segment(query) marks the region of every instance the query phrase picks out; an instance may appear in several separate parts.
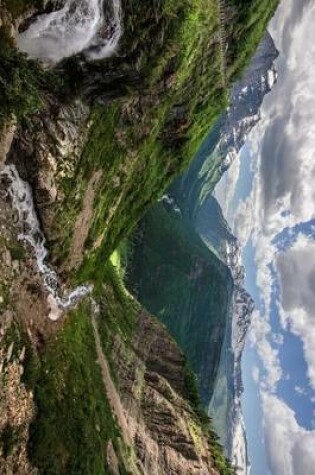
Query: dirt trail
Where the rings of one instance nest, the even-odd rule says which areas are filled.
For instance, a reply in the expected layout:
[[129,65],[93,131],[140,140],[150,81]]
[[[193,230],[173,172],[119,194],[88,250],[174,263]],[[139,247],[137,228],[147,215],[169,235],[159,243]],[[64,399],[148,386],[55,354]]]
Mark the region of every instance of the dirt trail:
[[72,269],[79,266],[83,256],[84,244],[89,232],[90,222],[93,216],[93,206],[95,194],[102,175],[102,171],[95,171],[92,175],[90,179],[84,196],[82,209],[76,221],[73,234],[70,248],[69,259],[66,266],[70,269]]
[[102,349],[95,313],[92,316],[92,323],[95,337],[95,341],[98,360],[102,371],[103,380],[106,390],[107,397],[112,410],[116,417],[122,434],[123,441],[125,445],[132,446],[132,438],[129,431],[126,419],[122,405],[117,391],[112,380],[109,369],[108,363]]

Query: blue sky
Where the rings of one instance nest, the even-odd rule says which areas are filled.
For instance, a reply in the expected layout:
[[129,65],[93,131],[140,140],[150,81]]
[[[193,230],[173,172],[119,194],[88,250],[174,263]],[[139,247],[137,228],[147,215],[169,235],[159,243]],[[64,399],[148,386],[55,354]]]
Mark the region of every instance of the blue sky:
[[[314,415],[315,403],[311,401],[313,391],[309,384],[307,373],[307,364],[305,360],[302,340],[291,332],[282,328],[279,315],[279,296],[281,291],[276,272],[271,267],[271,273],[273,280],[269,320],[271,327],[271,333],[270,338],[271,346],[277,349],[283,376],[278,382],[276,395],[295,411],[297,423],[306,429],[311,430],[315,428],[315,420]],[[253,372],[257,367],[263,375],[264,367],[255,349],[248,342],[243,357],[243,374],[245,390],[243,400],[243,410],[248,440],[249,454],[252,464],[251,475],[266,475],[270,473],[264,443],[262,422],[263,416],[261,405],[259,381],[255,380]],[[240,163],[239,178],[236,185],[233,200],[230,204],[228,213],[231,217],[237,210],[238,204],[249,196],[252,190],[253,172],[247,145],[245,146],[240,157]],[[256,282],[257,274],[257,265],[255,261],[255,248],[251,239],[249,239],[243,249],[243,263],[246,269],[245,286],[255,301],[256,308],[264,307],[264,303],[261,299],[260,289]],[[292,228],[284,227],[276,234],[272,241],[278,249],[284,252],[291,247],[301,234],[315,239],[315,221],[311,220],[305,223],[299,223]],[[272,335],[282,336],[281,343],[273,341]]]
[[250,134],[240,154],[220,184],[216,194],[231,226],[243,247],[243,260],[246,270],[246,287],[255,300],[256,307],[243,359],[244,394],[243,407],[248,439],[249,453],[252,465],[251,475],[314,475],[315,457],[315,182],[315,83],[314,79],[315,51],[315,2],[306,0],[287,0],[282,2],[270,26],[270,30],[280,54],[276,63],[279,74],[278,82],[265,100],[261,111],[262,119]]

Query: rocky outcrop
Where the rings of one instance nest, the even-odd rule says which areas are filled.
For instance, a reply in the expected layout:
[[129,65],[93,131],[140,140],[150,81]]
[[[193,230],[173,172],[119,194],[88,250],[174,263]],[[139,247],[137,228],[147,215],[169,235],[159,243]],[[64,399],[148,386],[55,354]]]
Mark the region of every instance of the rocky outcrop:
[[[234,84],[230,91],[230,107],[220,117],[199,149],[188,170],[174,182],[160,201],[159,207],[155,206],[143,220],[143,227],[150,238],[142,235],[137,246],[132,280],[139,299],[149,310],[159,316],[184,350],[197,375],[203,403],[207,408],[228,455],[235,464],[246,468],[248,463],[245,431],[242,418],[241,399],[243,388],[241,370],[241,359],[253,309],[253,300],[244,288],[245,271],[241,261],[241,249],[237,239],[233,236],[220,207],[212,194],[218,181],[237,156],[248,134],[260,118],[259,109],[265,96],[271,89],[277,78],[274,62],[278,54],[270,34],[266,32],[248,68],[241,79]],[[171,226],[170,222],[156,230],[161,206],[166,210],[176,229],[178,221],[181,227],[201,238],[213,261],[217,258],[229,268],[233,288],[228,298],[217,301],[217,325],[211,326],[211,305],[207,299],[208,294],[212,305],[216,300],[218,290],[214,296],[215,280],[218,286],[221,277],[217,274],[213,281],[201,265],[200,274],[196,280],[204,292],[188,292],[184,286],[181,272],[175,274],[174,269],[181,269],[183,249],[193,255],[194,251],[180,233],[174,233],[171,241],[167,231]],[[219,363],[211,365],[211,352],[207,348],[215,348],[216,354],[221,354]],[[157,284],[160,288],[158,306],[153,289]],[[192,321],[203,330],[194,332],[194,326],[187,323]],[[172,262],[171,243],[178,261]],[[167,265],[172,279],[165,278]],[[210,387],[205,384],[209,379],[216,380]],[[227,272],[225,277],[227,290],[230,284]],[[155,254],[151,256],[147,250],[151,246]],[[196,347],[199,353],[198,364],[195,357]],[[189,305],[183,305],[189,294]],[[150,275],[154,275],[154,282],[150,284]],[[181,322],[177,325],[179,310]],[[200,302],[208,302],[203,307]],[[194,315],[192,309],[198,309]]]
[[13,121],[7,121],[0,132],[0,168],[4,163],[5,161],[8,153],[11,147],[16,127],[16,126]]
[[[27,445],[29,433],[29,426],[34,414],[35,409],[32,392],[23,379],[27,354],[26,342],[22,328],[17,322],[28,321],[29,334],[34,338],[34,344],[39,336],[41,327],[37,327],[38,335],[34,331],[34,325],[38,318],[42,319],[42,311],[44,307],[38,302],[34,302],[34,295],[40,291],[40,284],[32,276],[32,265],[27,263],[23,248],[16,241],[16,230],[12,221],[12,210],[0,192],[0,337],[0,475],[11,473],[22,475],[35,475],[38,470],[30,463],[27,453]],[[0,188],[2,193],[3,188],[1,183]],[[28,312],[24,311],[27,306]]]
[[68,105],[47,102],[46,109],[34,119],[30,128],[23,126],[17,128],[11,147],[7,156],[7,161],[15,165],[21,178],[30,184],[34,193],[34,199],[39,210],[44,232],[49,233],[54,217],[54,210],[58,204],[63,202],[64,196],[62,185],[62,180],[74,178],[76,166],[88,133],[89,106],[83,104],[79,99]]
[[142,313],[139,317],[135,334],[132,341],[132,353],[129,349],[127,360],[124,346],[118,341],[114,348],[115,368],[119,377],[121,401],[125,411],[129,431],[133,440],[135,453],[141,473],[153,475],[216,475],[220,472],[215,468],[207,438],[200,428],[200,422],[185,399],[187,395],[185,365],[185,357],[162,325],[146,314]]
[[164,198],[163,201],[154,206],[139,225],[134,237],[133,256],[127,268],[127,285],[137,297],[143,306],[162,321],[185,353],[192,369],[197,375],[202,404],[206,408],[210,401],[224,337],[232,293],[232,278],[228,269],[207,247],[202,241],[191,224],[181,217],[180,210]]
[[[32,187],[21,186],[20,203],[27,202],[36,223],[33,236],[29,219],[18,217],[11,206],[9,175],[1,173],[0,220],[1,285],[0,312],[20,328],[30,349],[24,371],[13,363],[14,383],[8,370],[10,384],[5,389],[5,411],[10,416],[10,405],[14,406],[19,420],[1,419],[1,456],[7,468],[21,474],[34,472],[67,475],[118,473],[145,474],[214,475],[231,472],[200,414],[195,385],[192,394],[184,356],[163,326],[137,307],[137,315],[126,325],[131,300],[108,260],[122,238],[127,236],[148,207],[158,198],[174,176],[192,156],[201,138],[225,105],[226,93],[221,81],[217,11],[209,2],[210,15],[204,15],[202,2],[179,2],[156,0],[149,9],[145,0],[123,0],[121,4],[124,29],[119,45],[112,57],[93,62],[84,52],[64,60],[54,67],[29,60],[13,46],[19,32],[26,31],[39,13],[53,11],[66,3],[57,1],[44,2],[39,10],[37,0],[18,2],[0,0],[7,14],[1,14],[0,53],[4,66],[1,70],[0,96],[4,98],[4,112],[0,111],[0,125],[16,123],[16,130],[5,130],[1,139],[1,164],[5,161],[9,170],[18,170],[10,176],[17,183],[19,176]],[[231,277],[228,269],[211,256],[195,232],[180,225],[174,227],[177,239],[166,253],[166,265],[156,267],[157,276],[162,282],[170,262],[175,263],[172,270],[183,286],[174,323],[188,349],[190,338],[194,338],[193,359],[199,378],[203,400],[209,399],[224,337],[226,311],[230,301]],[[48,321],[49,299],[57,289],[66,287],[71,282],[87,284],[86,300],[55,308],[59,322]],[[94,333],[89,307],[105,292],[105,332]],[[41,242],[43,266],[53,281],[47,286],[47,274],[36,267],[33,241]],[[176,247],[183,239],[191,238],[190,253],[183,252],[179,260]],[[211,318],[193,308],[191,294],[206,308],[211,307]],[[21,441],[12,443],[12,427],[21,424]],[[97,32],[97,43],[111,34],[105,23]],[[205,274],[210,278],[214,299],[210,295],[201,278]],[[12,395],[12,386],[23,402],[25,411],[21,411]],[[1,339],[0,349],[5,348],[6,360],[11,361],[12,346],[7,347]],[[246,38],[246,25],[240,22],[236,35]],[[181,326],[182,308],[190,308],[189,318]],[[198,345],[200,323],[205,323],[204,341]],[[12,459],[8,453],[8,435],[13,446]],[[46,243],[54,269],[47,264]],[[73,2],[67,20],[77,11]],[[18,242],[19,230],[28,242]],[[174,281],[170,279],[164,289],[166,294]],[[30,216],[29,210],[22,207],[22,215]],[[202,372],[208,373],[209,378],[201,379]],[[129,430],[122,431],[125,420]],[[115,281],[114,291],[107,292]],[[113,11],[104,14],[107,20]]]
[[260,119],[260,107],[264,98],[271,90],[277,79],[277,74],[274,62],[279,54],[270,35],[267,31],[242,78],[234,83],[230,91],[230,104],[227,111],[223,113],[214,125],[199,149],[187,172],[177,179],[173,184],[169,192],[171,196],[175,197],[176,201],[186,214],[197,222],[199,214],[203,212],[203,207],[207,207],[207,199],[211,199],[211,195],[222,175],[229,167],[238,154],[245,142],[247,135]]

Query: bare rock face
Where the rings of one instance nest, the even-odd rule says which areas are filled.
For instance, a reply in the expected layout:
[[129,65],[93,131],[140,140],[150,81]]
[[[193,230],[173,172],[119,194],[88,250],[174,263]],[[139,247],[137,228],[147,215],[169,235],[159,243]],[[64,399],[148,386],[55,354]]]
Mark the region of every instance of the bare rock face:
[[185,358],[163,326],[152,317],[141,313],[133,342],[133,349],[127,349],[122,342],[117,341],[113,350],[113,359],[120,383],[120,395],[122,404],[124,408],[128,427],[132,437],[140,473],[154,475],[218,475],[219,471],[214,466],[207,437],[202,431],[199,420],[187,402],[187,393],[185,375]]
[[[27,443],[30,423],[34,415],[35,406],[33,400],[33,393],[23,382],[25,355],[25,347],[16,323],[20,316],[17,303],[17,294],[21,301],[25,317],[25,308],[28,308],[31,315],[36,306],[31,307],[32,295],[26,288],[31,278],[25,279],[25,269],[26,265],[25,258],[16,242],[15,230],[10,221],[9,207],[0,195],[0,340],[0,475],[16,474],[21,475],[35,475],[38,471],[30,463],[27,453]],[[18,262],[21,275],[19,279],[16,278],[17,272],[13,267],[13,262]],[[23,296],[29,297],[23,301]],[[33,322],[28,322],[30,328]]]
[[2,166],[6,159],[7,154],[10,149],[14,135],[14,134],[16,127],[14,121],[7,121],[7,123],[5,123],[3,128],[0,132],[0,166]]
[[111,475],[120,475],[119,464],[119,462],[111,441],[108,443],[107,450],[107,462],[109,466],[111,471]]
[[76,164],[81,152],[88,133],[89,106],[83,104],[79,99],[68,105],[58,105],[48,102],[45,111],[38,116],[33,118],[32,128],[19,127],[16,131],[11,147],[7,156],[7,161],[15,164],[22,179],[26,181],[31,185],[45,231],[50,227],[53,217],[50,211],[51,207],[63,198],[60,183],[62,179],[73,177]]

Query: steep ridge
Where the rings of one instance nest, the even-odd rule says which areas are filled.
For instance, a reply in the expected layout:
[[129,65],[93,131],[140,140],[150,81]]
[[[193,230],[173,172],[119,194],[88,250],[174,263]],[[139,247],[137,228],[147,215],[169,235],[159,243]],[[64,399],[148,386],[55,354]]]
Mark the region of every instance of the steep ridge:
[[[248,460],[247,456],[246,439],[241,410],[241,396],[243,389],[241,371],[241,359],[254,302],[244,289],[244,268],[241,262],[241,250],[226,221],[218,203],[212,195],[216,183],[235,158],[245,141],[246,136],[259,119],[259,109],[265,95],[269,92],[277,77],[273,62],[278,54],[271,37],[267,31],[243,77],[231,89],[231,101],[228,111],[221,116],[202,145],[187,172],[175,181],[159,204],[154,207],[144,219],[136,236],[135,262],[131,266],[131,286],[144,306],[157,315],[167,326],[187,355],[189,361],[197,375],[203,405],[207,408],[228,455],[239,468],[239,473],[247,473]],[[189,242],[200,237],[208,251],[208,260],[213,262],[217,257],[230,271],[230,275],[222,268],[221,273],[210,277],[201,266],[198,276],[198,290],[189,293],[174,269],[179,273],[181,266],[181,256],[195,252],[183,238],[188,231],[191,236]],[[213,344],[221,355],[220,364],[202,364],[203,359],[211,362]],[[225,298],[218,299],[218,288],[220,281],[228,290]],[[213,309],[215,309],[217,325],[211,327]],[[169,233],[175,223],[181,233],[172,232],[171,239]],[[157,225],[162,214],[166,215],[164,225]],[[195,356],[196,347],[201,354],[197,365]],[[172,263],[172,248],[178,262]],[[189,294],[189,305],[185,307],[183,303]],[[148,249],[155,250],[154,260]],[[193,331],[194,324],[200,329],[197,333]],[[191,310],[196,309],[196,316]]]
[[241,79],[232,86],[230,93],[230,104],[227,111],[216,122],[201,146],[187,172],[175,181],[171,188],[171,194],[176,198],[176,202],[192,217],[197,219],[197,215],[207,198],[213,191],[221,176],[231,164],[244,144],[247,135],[260,119],[259,110],[264,97],[271,89],[277,79],[277,73],[275,69],[274,62],[278,54],[270,34],[266,32],[250,64]]
[[86,285],[78,286],[76,289],[65,296],[60,296],[58,278],[56,272],[45,263],[48,253],[45,238],[41,230],[34,206],[30,187],[20,178],[14,165],[6,165],[0,172],[0,181],[5,184],[4,188],[11,201],[13,209],[17,212],[17,216],[19,226],[23,231],[18,235],[18,239],[28,244],[32,249],[37,264],[38,270],[41,275],[44,286],[48,294],[48,302],[51,308],[49,316],[50,320],[55,320],[59,318],[62,312],[72,307],[85,296],[91,293],[93,287]]
[[[253,300],[244,288],[244,268],[241,261],[241,249],[237,240],[231,232],[228,225],[223,216],[221,208],[215,198],[209,197],[200,214],[197,224],[198,232],[209,246],[214,248],[219,257],[229,268],[233,277],[233,296],[224,343],[222,347],[220,363],[208,412],[214,421],[214,426],[235,466],[239,467],[238,473],[247,473],[248,462],[246,435],[242,416],[241,399],[243,388],[241,369],[241,362],[247,331],[249,327],[254,306]],[[215,223],[215,232],[208,233],[204,231],[207,224],[209,225],[209,218],[212,218],[211,223]]]
[[219,361],[232,297],[233,283],[229,270],[217,257],[210,252],[189,222],[181,217],[178,210],[174,210],[168,203],[160,202],[151,209],[141,223],[136,236],[132,255],[127,268],[127,285],[144,307],[159,318],[167,327],[186,355],[193,371],[197,376],[203,408],[209,405]]
[[[195,206],[193,219],[198,233],[206,244],[217,252],[222,261],[226,263],[230,269],[234,280],[234,287],[231,320],[231,328],[227,335],[222,351],[221,361],[214,393],[209,409],[209,413],[215,420],[214,424],[229,455],[233,461],[234,465],[240,467],[239,473],[247,473],[248,462],[246,437],[241,410],[241,396],[243,389],[241,370],[241,359],[251,315],[253,308],[253,301],[244,288],[244,269],[241,263],[241,249],[236,239],[231,233],[228,225],[223,216],[219,205],[211,195],[214,184],[209,173],[207,154],[204,154],[204,160],[198,165],[201,166],[196,187],[190,197],[197,196],[199,205]],[[277,78],[274,62],[278,54],[270,34],[267,31],[243,78],[234,85],[231,91],[231,104],[223,122],[219,139],[212,152],[210,147],[210,155],[219,153],[223,159],[220,166],[220,175],[228,168],[237,155],[246,140],[246,136],[255,125],[260,118],[259,109],[264,97],[271,89]],[[209,144],[214,143],[209,135]],[[188,205],[189,213],[192,208]]]
[[[17,474],[60,473],[150,474],[219,475],[223,469],[230,474],[215,439],[207,429],[208,422],[197,413],[192,391],[193,385],[186,367],[185,357],[160,323],[144,313],[140,306],[127,294],[116,272],[109,263],[102,269],[106,275],[102,289],[98,289],[96,308],[88,301],[73,309],[67,320],[54,327],[47,325],[49,312],[46,292],[43,288],[32,246],[24,248],[19,242],[17,232],[25,223],[13,222],[10,227],[3,224],[9,220],[12,209],[6,194],[0,196],[1,236],[0,245],[1,257],[1,280],[0,377],[2,392],[0,403],[0,468]],[[103,388],[97,357],[103,368],[107,358],[106,375]],[[7,175],[4,168],[2,183],[6,186]],[[122,417],[115,419],[118,410]]]
[[[176,173],[183,169],[194,154],[209,127],[213,124],[227,103],[226,91],[221,84],[218,5],[210,0],[177,2],[161,0],[149,4],[144,0],[122,1],[118,26],[114,2],[43,2],[39,0],[1,1],[0,20],[0,93],[1,161],[5,163],[1,180],[0,213],[1,287],[0,377],[5,399],[1,399],[0,440],[1,469],[22,475],[28,473],[72,474],[143,473],[205,474],[232,473],[207,419],[200,411],[194,378],[188,369],[184,356],[162,325],[146,313],[125,290],[120,274],[108,259],[122,239],[127,236],[148,207],[161,195]],[[57,301],[60,319],[53,323],[47,318],[51,311],[48,299],[57,282],[58,289],[89,288],[100,311],[97,324],[103,351],[122,407],[133,431],[131,446],[122,438],[122,430],[109,402],[97,358],[91,315],[94,311],[89,297],[68,306]],[[230,40],[250,38],[250,44],[240,57],[227,51],[227,80],[231,80],[238,68],[243,67],[255,48],[276,4],[253,1],[245,16],[234,3],[228,9]],[[59,63],[55,67],[30,59],[15,47],[32,43],[37,30],[48,20],[49,25],[41,33],[43,52],[32,56]],[[89,198],[93,196],[93,208],[84,222],[80,255],[73,267],[70,253],[73,248],[74,236]],[[51,44],[60,50],[63,39],[54,33],[73,31],[73,41],[77,42],[76,32],[89,30],[80,48],[56,52]],[[205,257],[207,272],[222,273],[222,264],[210,256],[198,237],[198,254]],[[84,8],[95,7],[96,30],[81,21]],[[257,35],[248,37],[251,16],[262,12]],[[198,278],[199,262],[197,257],[190,279]],[[53,289],[43,283],[44,276],[53,276]],[[23,207],[33,198],[34,215]],[[95,174],[99,177],[92,193],[89,185]],[[219,357],[216,350],[211,357],[219,365]],[[13,397],[12,387],[23,399]],[[113,56],[109,57],[103,51],[108,47]],[[38,231],[32,233],[29,219]],[[24,243],[19,240],[19,233],[24,236]],[[98,54],[105,58],[93,61]],[[24,188],[23,196],[15,192]],[[42,257],[35,254],[40,247]]]

